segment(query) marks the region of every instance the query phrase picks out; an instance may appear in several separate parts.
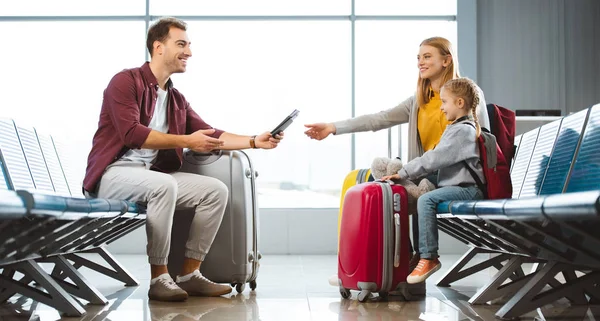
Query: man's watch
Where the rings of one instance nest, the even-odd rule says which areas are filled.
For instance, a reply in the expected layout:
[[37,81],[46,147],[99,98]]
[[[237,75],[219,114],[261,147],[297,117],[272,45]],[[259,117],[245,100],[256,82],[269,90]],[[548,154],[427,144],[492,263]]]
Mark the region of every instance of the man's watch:
[[256,135],[252,135],[254,136],[251,136],[250,141],[250,147],[253,149],[257,148],[255,142]]

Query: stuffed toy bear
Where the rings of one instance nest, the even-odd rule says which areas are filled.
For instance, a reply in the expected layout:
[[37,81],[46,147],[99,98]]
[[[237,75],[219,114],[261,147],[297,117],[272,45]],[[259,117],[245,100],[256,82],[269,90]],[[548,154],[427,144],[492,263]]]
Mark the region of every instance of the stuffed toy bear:
[[[425,178],[417,185],[412,181],[408,179],[394,181],[394,183],[404,186],[406,188],[408,196],[408,213],[411,214],[417,213],[417,199],[424,194],[435,189],[435,185]],[[379,179],[382,177],[395,174],[403,167],[402,161],[398,158],[390,159],[386,157],[378,157],[373,160],[371,167],[371,173],[375,179]]]

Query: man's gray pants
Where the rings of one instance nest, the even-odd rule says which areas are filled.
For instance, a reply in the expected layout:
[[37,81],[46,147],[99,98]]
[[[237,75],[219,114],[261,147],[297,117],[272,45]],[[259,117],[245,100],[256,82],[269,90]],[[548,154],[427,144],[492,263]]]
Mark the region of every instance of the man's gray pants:
[[146,231],[147,235],[147,254],[151,265],[167,265],[171,239],[171,229],[176,208],[195,208],[195,215],[190,227],[190,231],[186,246],[185,257],[197,260],[203,261],[210,248],[221,223],[228,200],[228,190],[225,184],[215,178],[189,173],[176,172],[168,174],[149,170],[145,163],[125,161],[119,161],[110,165],[101,178],[97,191],[97,197],[111,199],[123,199],[135,202],[147,203]]

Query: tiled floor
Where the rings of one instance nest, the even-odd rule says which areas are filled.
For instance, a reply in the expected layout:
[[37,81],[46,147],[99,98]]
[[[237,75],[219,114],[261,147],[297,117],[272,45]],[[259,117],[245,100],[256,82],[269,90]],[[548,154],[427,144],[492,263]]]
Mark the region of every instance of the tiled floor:
[[[467,301],[490,276],[492,272],[484,271],[456,283],[450,288],[438,288],[433,284],[460,256],[442,256],[443,269],[432,276],[432,282],[427,283],[427,295],[417,301],[405,302],[393,297],[387,302],[358,303],[354,292],[352,300],[345,300],[340,297],[338,290],[327,283],[327,278],[337,270],[335,256],[263,256],[256,291],[251,292],[248,286],[243,293],[217,298],[191,298],[183,303],[167,303],[148,301],[147,294],[149,279],[148,266],[144,255],[116,255],[117,259],[141,282],[139,287],[125,287],[119,282],[89,270],[82,270],[83,275],[110,300],[107,306],[85,305],[87,314],[80,318],[63,318],[54,310],[46,306],[29,301],[15,303],[16,297],[11,298],[12,304],[0,305],[0,321],[51,320],[125,320],[130,321],[141,320],[164,321],[203,320],[349,320],[425,320],[429,321],[444,320],[452,321],[465,320],[495,320],[494,313],[501,306],[470,306]],[[580,309],[568,308],[563,303],[527,314],[522,320],[600,320],[600,309],[587,307]]]

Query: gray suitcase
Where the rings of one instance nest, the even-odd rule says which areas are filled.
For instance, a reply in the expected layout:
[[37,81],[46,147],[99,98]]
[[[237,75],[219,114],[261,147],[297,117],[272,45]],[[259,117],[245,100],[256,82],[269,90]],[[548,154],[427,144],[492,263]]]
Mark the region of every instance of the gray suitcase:
[[[184,155],[184,160],[181,171],[213,177],[218,179],[227,185],[229,192],[229,199],[221,225],[210,250],[201,266],[201,273],[212,281],[219,283],[230,283],[238,292],[242,292],[248,282],[253,291],[256,287],[256,280],[261,256],[258,250],[258,207],[256,202],[255,181],[257,175],[247,154],[241,151],[221,151],[217,153],[203,154],[187,151]],[[175,275],[180,272],[183,261],[183,256],[191,222],[194,214],[193,210],[189,209],[176,212],[173,223],[171,248],[168,267],[171,274]]]

